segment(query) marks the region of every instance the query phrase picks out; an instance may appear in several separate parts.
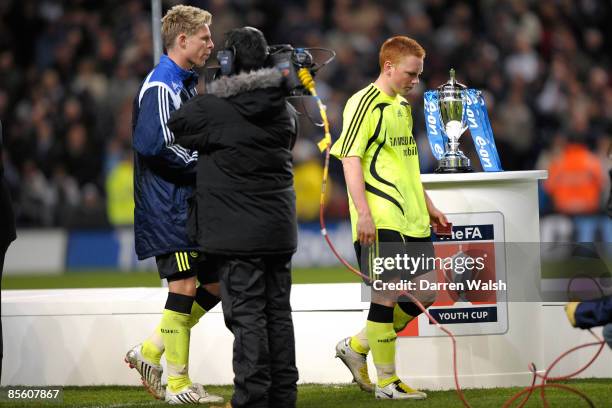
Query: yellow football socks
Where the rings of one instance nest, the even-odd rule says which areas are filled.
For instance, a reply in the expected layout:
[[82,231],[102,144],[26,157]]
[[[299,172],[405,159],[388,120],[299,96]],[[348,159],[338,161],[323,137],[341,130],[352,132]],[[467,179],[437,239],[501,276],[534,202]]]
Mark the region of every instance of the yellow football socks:
[[191,317],[189,325],[190,328],[193,328],[199,321],[204,315],[207,311],[201,307],[198,303],[199,302],[194,301],[192,307],[190,317]]
[[[397,304],[396,304],[393,311],[393,328],[396,333],[398,333],[404,329],[414,318],[414,316],[408,314]],[[355,351],[362,354],[369,354],[370,348],[365,326],[360,332],[351,337],[350,342],[350,347]]]
[[192,318],[190,314],[185,314],[173,311],[168,309],[164,309],[160,326],[160,331],[164,342],[168,369],[168,385],[172,392],[176,392],[192,384],[188,374],[189,349],[190,339],[190,334]]
[[376,322],[368,320],[366,323],[366,329],[368,341],[372,352],[373,360],[377,370],[378,379],[377,383],[381,388],[397,380],[398,378],[395,372],[395,346],[397,335],[393,328],[393,323],[386,323]]
[[408,314],[402,309],[398,302],[395,306],[393,312],[393,327],[396,333],[401,332],[415,317],[409,314]]
[[[150,362],[156,365],[160,365],[160,360],[165,349],[163,339],[160,330],[161,322],[156,328],[149,338],[144,341],[142,345],[142,355]],[[193,302],[189,323],[189,329],[193,328],[198,323],[200,319],[206,312],[197,302]]]
[[366,326],[360,332],[355,335],[351,337],[349,344],[352,350],[362,354],[367,354],[370,350],[369,344],[366,332]]
[[163,339],[160,332],[161,322],[156,328],[149,338],[146,339],[142,344],[142,349],[141,351],[144,358],[148,361],[156,365],[160,365],[160,360],[162,355],[164,351],[164,344]]

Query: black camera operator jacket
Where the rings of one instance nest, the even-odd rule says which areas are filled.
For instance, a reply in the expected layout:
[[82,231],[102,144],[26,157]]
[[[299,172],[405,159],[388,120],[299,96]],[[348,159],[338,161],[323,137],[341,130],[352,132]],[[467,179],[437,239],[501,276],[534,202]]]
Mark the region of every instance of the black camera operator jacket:
[[295,112],[286,101],[282,85],[282,76],[275,68],[259,70],[221,78],[208,85],[208,94],[194,97],[171,115],[168,126],[174,134],[178,144],[198,151],[196,200],[192,204],[192,213],[189,221],[192,232],[205,253],[233,255],[262,255],[295,252],[297,244],[297,228],[291,151],[297,135],[297,120]]

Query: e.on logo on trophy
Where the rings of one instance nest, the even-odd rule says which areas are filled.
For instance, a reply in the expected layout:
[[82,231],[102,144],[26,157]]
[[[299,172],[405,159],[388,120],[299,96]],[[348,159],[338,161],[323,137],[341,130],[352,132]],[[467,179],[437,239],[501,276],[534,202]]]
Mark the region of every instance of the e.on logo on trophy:
[[[429,313],[441,324],[452,325],[452,330],[456,335],[495,334],[504,334],[507,330],[507,294],[503,214],[494,212],[446,215],[453,225],[450,235],[438,236],[432,233],[436,261],[436,282],[429,282],[429,289],[435,291],[436,299],[433,305],[428,308]],[[410,323],[398,336],[441,336],[446,335],[428,320],[426,315],[422,314]]]

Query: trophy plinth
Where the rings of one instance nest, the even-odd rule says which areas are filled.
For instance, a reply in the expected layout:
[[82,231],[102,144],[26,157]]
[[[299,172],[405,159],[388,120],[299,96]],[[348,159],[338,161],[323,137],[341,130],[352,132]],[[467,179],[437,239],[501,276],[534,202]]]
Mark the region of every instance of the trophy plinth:
[[438,173],[457,173],[472,172],[473,170],[471,166],[470,159],[465,156],[460,150],[455,152],[449,151],[439,160],[439,165],[435,172]]
[[459,148],[459,139],[468,127],[466,122],[465,107],[467,103],[466,86],[456,81],[455,76],[455,70],[451,69],[449,73],[450,77],[449,81],[437,88],[440,117],[446,135],[449,141],[446,146],[446,150],[439,162],[439,166],[436,170],[436,173],[452,173],[469,172],[473,171],[470,164],[470,161]]

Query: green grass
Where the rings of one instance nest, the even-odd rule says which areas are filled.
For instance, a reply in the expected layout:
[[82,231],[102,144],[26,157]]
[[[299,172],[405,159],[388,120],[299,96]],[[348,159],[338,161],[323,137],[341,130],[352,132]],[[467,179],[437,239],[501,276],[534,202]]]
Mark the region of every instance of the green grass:
[[[57,275],[41,275],[31,274],[16,276],[2,276],[2,289],[47,289],[70,288],[92,288],[115,287],[160,287],[160,281],[157,272],[119,272],[115,270],[89,270],[85,271],[72,271]],[[297,284],[308,283],[331,283],[360,282],[359,278],[344,268],[312,268],[310,269],[293,269],[293,282]]]
[[[371,394],[363,393],[354,385],[330,385],[307,384],[298,386],[298,408],[355,408],[416,406],[420,408],[449,407],[460,407],[461,403],[455,391],[436,391],[428,392],[428,399],[421,401],[376,401]],[[66,407],[135,408],[168,405],[154,400],[140,387],[65,387],[63,403],[26,403],[1,402],[0,407],[16,407],[20,408],[35,406]],[[593,402],[596,407],[609,407],[612,400],[612,379],[586,379],[565,382],[587,395]],[[510,388],[480,389],[464,390],[465,396],[472,407],[501,407],[505,401],[522,389],[515,387]],[[560,390],[552,389],[546,393],[550,407],[579,407],[588,405],[573,394]],[[210,386],[206,388],[211,392],[222,396],[227,400],[231,399],[232,386]],[[534,394],[526,407],[542,406],[538,394]]]
[[[45,275],[27,274],[16,276],[2,276],[2,289],[47,289],[70,288],[134,287],[160,287],[160,281],[156,271],[130,271],[122,272],[115,270],[72,270],[59,275]],[[587,261],[568,262],[547,262],[542,264],[542,278],[570,278],[580,272],[593,277],[610,277],[610,268],[600,261],[594,261],[597,265],[590,265]],[[360,282],[360,278],[341,266],[337,267],[315,268],[308,268],[294,269],[292,273],[294,284],[313,283],[335,283]]]
[[608,278],[612,276],[612,260],[607,260],[603,261],[598,259],[584,259],[580,260],[572,259],[571,260],[542,262],[541,276],[544,278],[563,278],[582,277],[586,276],[594,278]]

